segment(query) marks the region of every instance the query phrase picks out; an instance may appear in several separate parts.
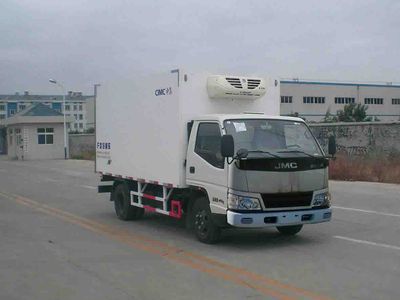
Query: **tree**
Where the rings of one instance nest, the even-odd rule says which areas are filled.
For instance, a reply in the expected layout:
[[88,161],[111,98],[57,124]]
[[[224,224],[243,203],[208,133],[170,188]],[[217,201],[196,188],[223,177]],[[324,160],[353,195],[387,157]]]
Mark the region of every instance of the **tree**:
[[325,116],[322,121],[324,123],[328,123],[337,122],[338,120],[337,116],[334,115],[330,113],[330,110],[329,107],[325,115]]
[[339,110],[337,113],[337,117],[338,121],[343,122],[358,122],[369,121],[369,118],[367,118],[367,111],[368,107],[369,106],[358,103],[359,104],[351,103],[344,106],[343,110]]

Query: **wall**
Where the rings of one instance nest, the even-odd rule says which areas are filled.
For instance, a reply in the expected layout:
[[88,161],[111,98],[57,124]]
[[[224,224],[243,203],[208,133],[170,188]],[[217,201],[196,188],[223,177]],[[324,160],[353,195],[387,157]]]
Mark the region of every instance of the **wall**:
[[95,143],[96,139],[94,134],[72,134],[74,135],[69,135],[69,152],[70,158],[79,157],[83,157],[85,154],[90,153],[95,153]]
[[310,124],[311,129],[321,145],[327,153],[327,143],[329,134],[334,134],[336,138],[337,148],[338,152],[344,152],[350,155],[360,156],[373,153],[383,153],[386,155],[396,153],[400,154],[400,122],[390,123],[364,122],[366,123],[343,123],[321,124]]
[[[64,138],[63,123],[59,124],[37,124],[26,126],[29,141],[27,141],[28,147],[27,153],[25,155],[25,159],[64,159]],[[44,144],[42,145],[38,144],[37,128],[54,128],[53,144]]]

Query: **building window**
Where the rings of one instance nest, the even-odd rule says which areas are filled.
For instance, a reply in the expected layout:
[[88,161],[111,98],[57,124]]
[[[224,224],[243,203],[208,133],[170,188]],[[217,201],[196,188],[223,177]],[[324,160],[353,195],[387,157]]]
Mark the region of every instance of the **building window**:
[[294,97],[290,96],[281,96],[281,103],[292,103],[292,98]]
[[314,103],[315,104],[324,104],[325,102],[325,97],[316,97],[310,96],[306,96],[304,97],[303,98],[303,103],[310,104]]
[[54,128],[37,128],[38,138],[38,144],[53,144],[53,143],[54,137],[53,139],[54,132]]
[[70,129],[71,127],[70,123],[67,123],[67,128]]
[[77,123],[74,123],[74,129],[77,129],[78,127]]
[[4,104],[0,104],[0,111],[5,111],[5,105]]
[[82,111],[82,105],[80,103],[79,107],[79,111]]
[[10,109],[10,116],[14,115],[16,111],[14,110],[16,109]]
[[74,115],[75,120],[78,120],[78,116],[79,115],[75,114]]
[[70,105],[65,105],[65,110],[68,111],[70,110]]
[[365,98],[364,101],[365,104],[383,104],[383,98]]
[[79,114],[79,120],[83,120],[83,115],[81,114]]
[[83,123],[79,123],[79,128],[82,129],[83,127]]
[[26,105],[19,105],[19,111],[21,111],[25,109],[26,107]]
[[73,105],[73,110],[76,111],[77,109],[77,105]]
[[335,97],[335,104],[350,104],[355,103],[355,98],[349,97]]
[[6,116],[4,114],[0,114],[0,120],[5,119]]
[[392,104],[395,105],[400,105],[400,98],[393,98],[392,100]]

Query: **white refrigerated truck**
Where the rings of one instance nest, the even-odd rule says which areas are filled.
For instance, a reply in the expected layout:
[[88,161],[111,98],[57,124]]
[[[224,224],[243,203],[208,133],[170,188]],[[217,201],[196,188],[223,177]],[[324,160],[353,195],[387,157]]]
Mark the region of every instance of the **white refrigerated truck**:
[[328,188],[328,160],[315,138],[303,120],[299,118],[279,116],[280,108],[280,88],[278,79],[264,77],[213,75],[205,73],[191,73],[184,70],[175,70],[161,74],[124,79],[102,85],[98,91],[96,103],[96,170],[101,176],[100,192],[110,193],[118,217],[123,220],[139,219],[146,210],[177,218],[184,218],[188,227],[193,229],[198,239],[206,244],[218,241],[222,227],[234,227],[257,228],[275,226],[281,233],[290,235],[298,233],[304,224],[325,222],[331,220],[330,196]]

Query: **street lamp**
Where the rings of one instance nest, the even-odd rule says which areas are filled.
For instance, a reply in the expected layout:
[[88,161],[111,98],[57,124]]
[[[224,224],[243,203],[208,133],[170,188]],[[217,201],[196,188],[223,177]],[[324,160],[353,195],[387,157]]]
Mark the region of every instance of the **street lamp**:
[[64,136],[64,158],[67,159],[67,137],[66,120],[65,103],[65,99],[66,91],[64,86],[60,83],[53,79],[49,79],[49,82],[57,85],[62,89],[63,93],[63,118]]

